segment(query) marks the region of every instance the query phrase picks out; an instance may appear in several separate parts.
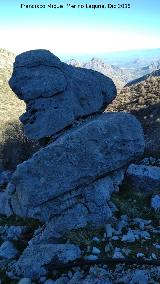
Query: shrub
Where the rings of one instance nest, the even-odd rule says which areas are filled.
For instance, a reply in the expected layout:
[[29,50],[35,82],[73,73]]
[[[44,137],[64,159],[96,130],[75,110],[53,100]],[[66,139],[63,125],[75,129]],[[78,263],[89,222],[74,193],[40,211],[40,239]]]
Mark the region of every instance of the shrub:
[[17,121],[12,121],[14,122],[9,122],[4,126],[1,139],[1,143],[0,147],[1,155],[3,161],[3,165],[5,169],[14,170],[18,164],[30,158],[40,147],[39,143],[35,141],[31,140],[28,139],[26,135],[25,135],[21,124]]

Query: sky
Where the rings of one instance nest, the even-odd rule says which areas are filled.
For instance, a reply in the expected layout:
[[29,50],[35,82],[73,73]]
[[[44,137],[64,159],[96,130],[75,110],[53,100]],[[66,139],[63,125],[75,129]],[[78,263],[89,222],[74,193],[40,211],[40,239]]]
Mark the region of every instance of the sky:
[[[27,50],[43,48],[48,49],[55,53],[57,56],[81,54],[98,54],[108,52],[128,50],[158,48],[160,47],[160,22],[159,18],[160,6],[160,0],[129,0],[124,1],[84,0],[59,0],[55,1],[37,0],[6,0],[0,2],[0,48],[5,48],[12,52],[19,53]],[[118,6],[118,3],[123,4],[123,3],[130,4],[130,8],[109,8],[105,9],[75,8],[67,7],[67,3],[75,6],[88,4],[95,5],[106,5],[110,4]],[[42,4],[47,8],[26,8],[26,5],[39,5]],[[50,4],[59,6],[61,4],[65,8],[48,8],[49,3]],[[20,7],[23,3],[23,8]]]

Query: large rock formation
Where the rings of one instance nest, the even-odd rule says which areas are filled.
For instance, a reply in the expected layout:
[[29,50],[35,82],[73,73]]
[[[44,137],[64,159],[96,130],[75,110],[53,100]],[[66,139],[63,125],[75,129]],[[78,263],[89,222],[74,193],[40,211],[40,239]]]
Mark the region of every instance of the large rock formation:
[[109,78],[95,71],[82,68],[76,68],[61,62],[59,59],[50,52],[45,50],[38,50],[24,53],[17,56],[14,64],[13,75],[9,82],[12,89],[17,95],[18,97],[26,102],[26,113],[21,116],[21,120],[25,127],[25,131],[29,138],[38,139],[53,135],[74,123],[74,121],[93,113],[102,112],[106,107],[114,98],[116,95],[116,89],[113,81]]
[[[68,248],[60,243],[68,232],[85,227],[95,229],[103,226],[111,219],[113,209],[110,205],[110,198],[112,193],[117,190],[122,181],[126,169],[131,162],[139,158],[144,150],[144,141],[143,132],[140,124],[135,117],[126,113],[110,113],[102,114],[108,103],[112,101],[116,94],[116,90],[112,80],[97,72],[69,66],[63,63],[49,51],[39,50],[27,52],[18,56],[14,65],[14,70],[10,85],[17,95],[27,103],[27,111],[22,119],[26,132],[30,138],[40,139],[41,138],[50,137],[50,144],[41,149],[28,160],[18,165],[5,192],[0,194],[0,213],[14,214],[25,217],[33,217],[46,223],[44,227],[36,232],[28,247],[13,268],[18,275],[28,276],[32,278],[42,275],[44,270],[43,266],[53,260],[61,262],[61,258],[57,257],[57,250],[63,251],[66,261],[73,260],[80,257],[80,252],[77,247],[73,247],[73,251],[79,251],[71,258],[67,256]],[[45,255],[41,261],[41,255],[45,249]],[[56,248],[55,243],[60,245]]]
[[[140,125],[133,116],[123,113],[110,113],[102,115],[95,119],[89,121],[68,132],[51,144],[38,152],[29,160],[19,165],[12,177],[12,183],[15,187],[15,192],[11,197],[11,202],[14,213],[24,216],[36,217],[44,221],[49,221],[50,217],[59,215],[68,208],[77,204],[79,199],[82,213],[86,215],[86,208],[81,205],[87,201],[88,194],[88,202],[96,202],[97,197],[91,196],[87,193],[93,190],[93,195],[98,187],[99,192],[97,193],[102,195],[102,201],[104,195],[114,191],[113,186],[110,180],[103,180],[102,185],[99,184],[95,186],[92,183],[114,171],[122,168],[134,159],[139,157],[143,150],[144,144],[142,132]],[[99,191],[103,184],[104,190]],[[101,219],[104,218],[103,213]],[[71,191],[77,191],[74,193]]]

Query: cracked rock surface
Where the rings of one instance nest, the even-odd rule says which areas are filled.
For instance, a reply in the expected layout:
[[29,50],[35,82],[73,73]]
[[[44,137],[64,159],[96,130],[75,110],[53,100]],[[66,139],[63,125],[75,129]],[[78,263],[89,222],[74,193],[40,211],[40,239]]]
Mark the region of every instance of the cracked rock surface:
[[21,54],[17,56],[14,65],[13,75],[9,82],[10,86],[17,96],[26,102],[26,113],[21,116],[21,120],[24,125],[25,131],[28,137],[32,139],[38,139],[53,135],[74,123],[78,119],[90,115],[90,114],[104,111],[106,107],[116,96],[116,87],[111,79],[95,71],[82,68],[77,68],[62,62],[57,57],[47,50],[33,50]]
[[[47,221],[56,216],[64,214],[66,217],[66,210],[72,208],[79,203],[78,216],[83,216],[87,215],[86,208],[87,205],[91,216],[87,217],[85,222],[87,223],[98,218],[98,222],[106,218],[107,204],[98,208],[97,201],[107,200],[107,195],[114,191],[113,184],[109,177],[98,182],[99,179],[108,175],[115,170],[121,169],[134,159],[139,157],[143,152],[144,146],[143,133],[139,123],[133,116],[123,113],[110,113],[104,114],[93,120],[89,121],[59,138],[48,146],[38,152],[30,159],[24,162],[18,166],[12,177],[11,184],[15,186],[15,190],[10,197],[10,203],[14,214],[25,217],[33,217],[43,221]],[[71,191],[76,191],[69,195]]]

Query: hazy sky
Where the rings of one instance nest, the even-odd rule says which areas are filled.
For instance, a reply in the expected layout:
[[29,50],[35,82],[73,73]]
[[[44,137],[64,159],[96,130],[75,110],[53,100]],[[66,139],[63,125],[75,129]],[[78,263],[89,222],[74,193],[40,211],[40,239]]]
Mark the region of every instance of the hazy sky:
[[[156,48],[160,47],[160,22],[159,18],[160,10],[160,0],[138,0],[118,1],[90,0],[83,1],[73,0],[52,1],[26,0],[5,0],[0,2],[0,38],[1,42],[0,47],[13,51],[17,53],[31,49],[43,48],[52,50],[56,55],[73,54],[95,54],[110,51],[128,50],[150,48]],[[106,4],[131,3],[131,9],[89,9],[74,9],[65,7],[67,3],[70,4]],[[42,9],[20,8],[21,4],[46,4],[61,4],[65,6],[63,9],[54,9],[48,8]]]

